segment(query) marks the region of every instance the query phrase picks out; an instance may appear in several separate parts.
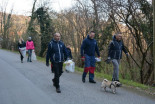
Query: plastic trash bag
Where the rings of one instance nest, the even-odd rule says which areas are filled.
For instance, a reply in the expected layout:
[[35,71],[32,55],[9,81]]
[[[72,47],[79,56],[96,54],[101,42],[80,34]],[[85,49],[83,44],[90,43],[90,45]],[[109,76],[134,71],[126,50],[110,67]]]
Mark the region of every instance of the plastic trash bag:
[[33,49],[32,54],[32,60],[37,60],[36,55]]
[[95,57],[96,62],[101,62],[101,58],[96,57],[96,59]]
[[20,52],[24,58],[26,55],[26,47],[22,48],[18,48],[20,49]]
[[66,64],[65,69],[70,72],[74,72],[75,70],[75,64],[72,60],[69,60],[64,62]]

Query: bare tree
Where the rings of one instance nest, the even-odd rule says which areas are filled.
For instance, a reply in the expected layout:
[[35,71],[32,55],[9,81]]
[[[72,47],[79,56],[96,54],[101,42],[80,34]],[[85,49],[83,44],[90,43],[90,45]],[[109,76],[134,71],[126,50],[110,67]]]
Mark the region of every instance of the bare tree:
[[8,15],[6,11],[8,2],[7,1],[3,3],[5,4],[3,5],[1,5],[1,19],[0,17],[1,21],[0,19],[1,23],[1,32],[3,41],[2,42],[2,48],[7,48],[8,50],[9,46],[9,33],[10,31],[9,30],[12,25],[11,20],[12,16],[11,18],[12,14],[13,9],[12,8],[10,12]]

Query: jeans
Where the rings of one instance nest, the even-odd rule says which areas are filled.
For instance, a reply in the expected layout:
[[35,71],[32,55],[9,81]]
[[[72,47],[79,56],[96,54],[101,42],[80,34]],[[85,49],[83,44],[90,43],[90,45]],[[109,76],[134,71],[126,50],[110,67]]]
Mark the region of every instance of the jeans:
[[32,49],[29,49],[28,52],[28,57],[27,61],[30,62],[31,60],[32,53]]
[[119,81],[119,68],[120,60],[116,59],[114,59],[112,60],[113,66],[113,79],[111,80],[115,81]]
[[94,75],[95,67],[96,59],[95,61],[95,56],[91,56],[85,55],[85,66],[84,71],[82,77],[83,78],[85,78],[89,70],[89,79],[90,81],[94,80]]
[[58,88],[60,87],[59,82],[60,82],[59,79],[62,74],[63,70],[62,72],[63,62],[59,62],[59,63],[52,62],[52,66],[53,64],[52,68],[54,73],[54,77],[53,81],[54,79],[54,83],[57,89]]

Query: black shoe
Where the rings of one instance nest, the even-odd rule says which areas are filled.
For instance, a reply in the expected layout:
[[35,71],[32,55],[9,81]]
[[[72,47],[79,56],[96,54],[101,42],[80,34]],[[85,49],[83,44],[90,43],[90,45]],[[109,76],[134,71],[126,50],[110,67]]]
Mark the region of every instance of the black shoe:
[[96,81],[92,80],[89,80],[90,83],[94,83],[95,85]]
[[62,93],[61,92],[60,88],[56,88],[56,92],[58,93]]
[[31,59],[30,62],[32,62]]
[[85,78],[82,78],[82,82],[85,83]]
[[116,81],[113,77],[112,80],[112,81]]
[[56,87],[54,80],[55,79],[52,79],[53,83],[53,86]]

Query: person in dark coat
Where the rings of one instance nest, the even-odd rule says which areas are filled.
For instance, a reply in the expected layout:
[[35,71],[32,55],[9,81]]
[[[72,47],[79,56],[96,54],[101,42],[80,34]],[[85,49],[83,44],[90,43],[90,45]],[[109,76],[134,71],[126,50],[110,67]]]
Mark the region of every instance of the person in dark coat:
[[46,57],[46,66],[49,66],[49,60],[51,61],[52,65],[52,69],[54,73],[54,78],[52,79],[53,83],[53,84],[56,88],[56,92],[59,93],[61,93],[59,82],[59,79],[62,74],[63,70],[62,71],[63,65],[63,63],[65,59],[65,57],[69,57],[68,56],[65,45],[64,44],[62,41],[60,41],[61,36],[60,33],[56,33],[55,32],[54,37],[50,43],[49,43],[47,52]]
[[20,38],[18,43],[18,47],[20,55],[21,63],[23,63],[23,58],[25,57],[26,53],[26,44],[22,38]]
[[113,38],[113,39],[110,44],[108,50],[108,58],[107,62],[112,61],[114,67],[113,68],[113,76],[112,81],[119,81],[119,67],[120,61],[122,57],[122,50],[128,57],[128,53],[124,46],[122,39],[122,34],[120,33],[118,33],[114,35]]
[[68,54],[68,58],[71,59],[72,59],[72,54],[70,45],[67,45],[66,49]]
[[95,52],[96,52],[98,57],[100,57],[99,48],[98,50],[97,42],[94,38],[95,36],[95,32],[93,31],[91,31],[89,35],[88,35],[86,39],[83,40],[81,47],[81,54],[82,60],[86,61],[85,62],[84,73],[83,71],[82,79],[83,83],[85,83],[85,79],[88,72],[89,72],[89,82],[92,83],[96,83],[96,81],[94,81],[94,77],[95,65],[96,62],[95,57]]

